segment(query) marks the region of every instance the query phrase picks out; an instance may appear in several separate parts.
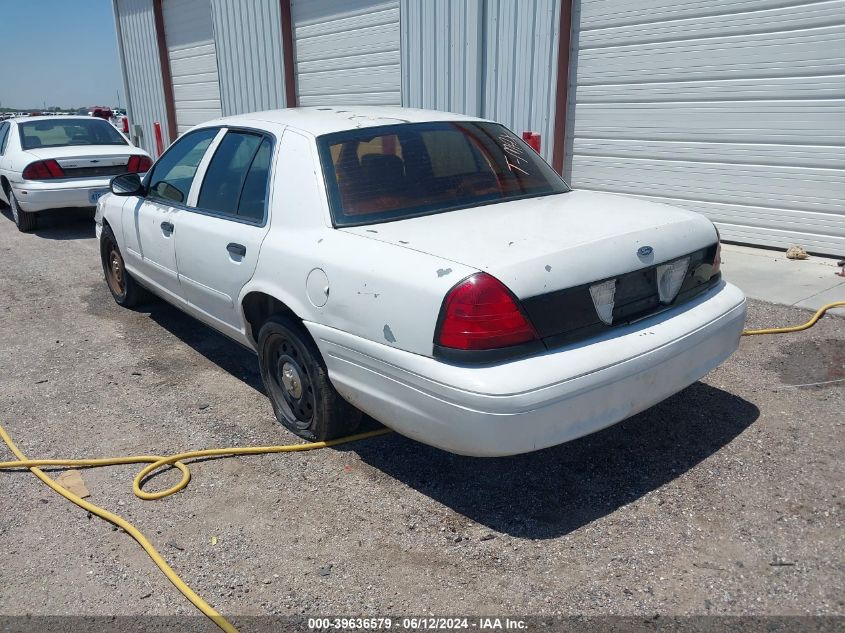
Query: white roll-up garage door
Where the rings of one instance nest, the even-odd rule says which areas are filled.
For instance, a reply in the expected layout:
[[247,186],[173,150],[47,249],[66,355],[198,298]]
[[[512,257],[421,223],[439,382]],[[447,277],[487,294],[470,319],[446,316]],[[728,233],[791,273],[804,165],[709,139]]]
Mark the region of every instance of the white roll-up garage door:
[[166,41],[171,71],[178,133],[182,134],[191,127],[211,119],[221,116],[221,102],[210,0],[164,0],[162,6]]
[[813,252],[845,254],[845,0],[800,3],[789,0],[605,0],[601,2],[574,0],[573,49],[570,70],[570,138],[566,172],[574,187],[640,195],[705,213],[718,224],[724,239],[769,246],[800,244]]
[[291,0],[291,10],[294,32],[298,101],[300,105],[327,105],[360,104],[401,105],[399,0]]

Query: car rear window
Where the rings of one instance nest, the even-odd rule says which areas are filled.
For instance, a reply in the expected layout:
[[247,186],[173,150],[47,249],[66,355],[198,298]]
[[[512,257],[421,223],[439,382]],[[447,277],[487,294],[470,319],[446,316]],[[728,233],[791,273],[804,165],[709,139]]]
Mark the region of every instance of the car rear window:
[[114,127],[109,123],[100,119],[93,118],[89,120],[83,119],[46,120],[26,122],[19,125],[21,143],[23,150],[54,147],[86,145],[127,145],[126,141]]
[[351,226],[389,221],[511,200],[569,192],[564,181],[538,154],[507,128],[494,123],[461,121],[451,122],[413,123],[351,130],[317,137],[334,222],[335,226]]

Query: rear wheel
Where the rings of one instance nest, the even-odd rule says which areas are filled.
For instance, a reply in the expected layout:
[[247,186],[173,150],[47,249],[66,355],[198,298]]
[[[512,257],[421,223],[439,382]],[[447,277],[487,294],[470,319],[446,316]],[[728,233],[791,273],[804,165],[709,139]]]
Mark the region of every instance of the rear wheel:
[[133,307],[137,305],[147,297],[146,292],[126,270],[123,258],[114,235],[110,227],[104,226],[100,242],[102,264],[107,285],[116,303],[124,307]]
[[36,214],[23,211],[19,206],[18,202],[11,188],[9,188],[7,193],[12,217],[19,231],[24,232],[30,232],[36,228],[37,221]]
[[259,360],[262,379],[278,420],[293,433],[311,441],[324,441],[348,435],[356,429],[363,415],[340,396],[331,383],[323,360],[315,344],[301,324],[286,316],[272,316],[261,328],[258,339]]

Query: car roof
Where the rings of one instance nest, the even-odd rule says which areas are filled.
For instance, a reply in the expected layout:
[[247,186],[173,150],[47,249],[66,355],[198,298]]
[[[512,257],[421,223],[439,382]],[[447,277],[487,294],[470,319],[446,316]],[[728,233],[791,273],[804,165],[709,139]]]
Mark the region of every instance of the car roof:
[[46,115],[44,116],[27,116],[13,117],[9,120],[19,123],[45,121],[52,121],[72,119],[73,120],[98,120],[105,121],[104,119],[100,119],[96,117],[81,115]]
[[246,127],[262,127],[262,124],[271,123],[290,126],[316,136],[347,130],[403,123],[446,121],[481,121],[485,120],[465,115],[433,110],[415,109],[390,106],[316,106],[279,109],[220,118],[202,124],[197,127],[206,127],[222,125],[234,125]]

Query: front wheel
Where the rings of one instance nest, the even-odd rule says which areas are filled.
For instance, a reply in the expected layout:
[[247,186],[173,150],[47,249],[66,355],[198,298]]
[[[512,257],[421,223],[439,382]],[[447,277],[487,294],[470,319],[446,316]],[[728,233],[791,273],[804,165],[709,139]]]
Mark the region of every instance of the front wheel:
[[125,268],[124,261],[115,237],[110,227],[104,226],[102,231],[100,243],[102,265],[106,282],[115,302],[124,307],[134,307],[146,298],[146,293]]
[[9,187],[8,194],[9,204],[13,220],[19,231],[24,232],[30,232],[36,228],[37,221],[36,214],[23,211],[20,207],[13,191]]
[[302,325],[285,316],[272,316],[261,328],[258,338],[259,361],[262,379],[277,419],[292,432],[310,441],[324,441],[348,435],[356,429],[363,414],[342,398],[331,383],[323,360],[315,344]]

